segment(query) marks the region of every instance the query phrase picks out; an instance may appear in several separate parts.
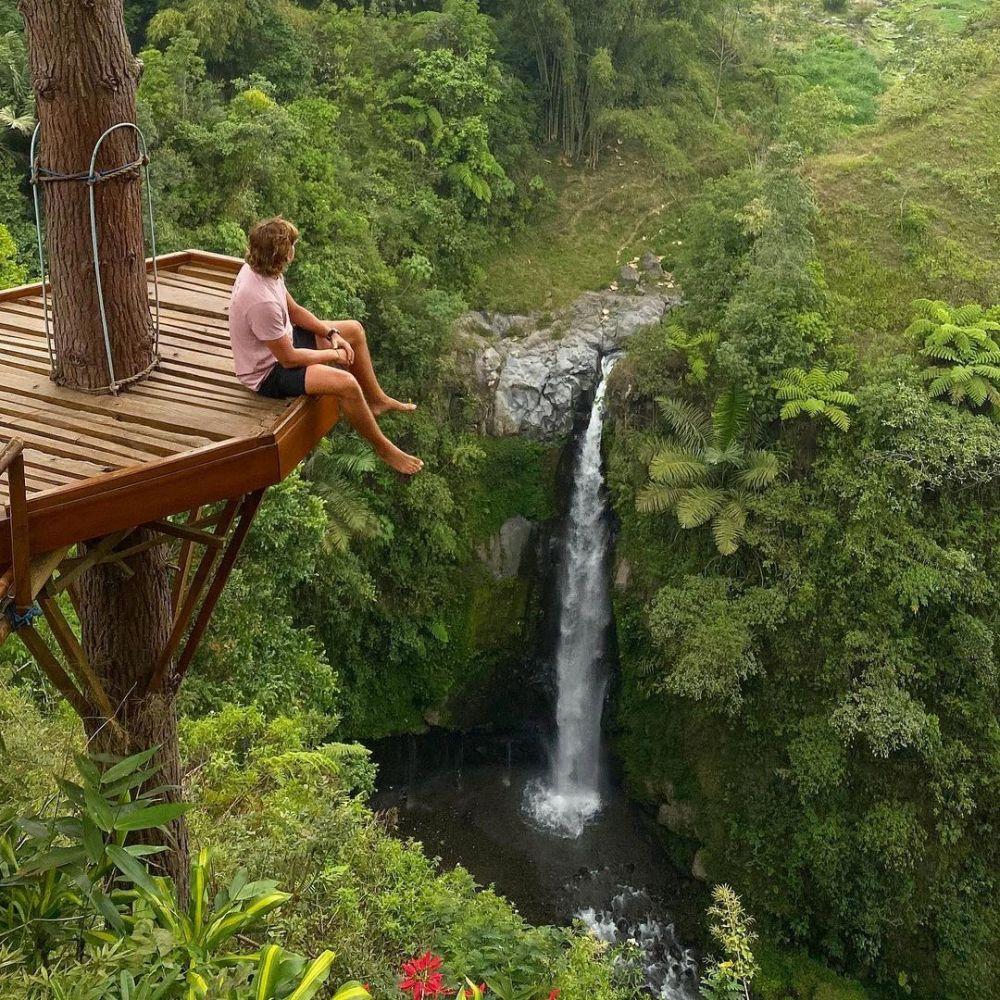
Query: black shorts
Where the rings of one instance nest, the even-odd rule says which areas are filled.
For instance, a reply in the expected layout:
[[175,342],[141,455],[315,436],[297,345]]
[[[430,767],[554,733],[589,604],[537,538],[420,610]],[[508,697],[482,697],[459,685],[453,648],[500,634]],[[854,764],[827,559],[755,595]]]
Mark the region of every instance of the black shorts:
[[[256,391],[262,396],[279,399],[305,395],[305,367],[287,368],[276,362],[259,386]],[[316,339],[314,334],[296,325],[293,329],[293,343],[295,348],[316,350]]]

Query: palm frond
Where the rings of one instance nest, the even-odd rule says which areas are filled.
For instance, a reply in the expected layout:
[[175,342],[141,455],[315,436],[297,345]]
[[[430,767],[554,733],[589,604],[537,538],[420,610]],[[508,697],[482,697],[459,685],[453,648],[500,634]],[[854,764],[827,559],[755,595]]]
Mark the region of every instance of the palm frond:
[[739,500],[734,498],[725,503],[713,519],[712,530],[717,549],[723,555],[733,555],[737,550],[745,535],[747,516],[746,508]]
[[750,489],[757,491],[764,489],[774,481],[780,473],[780,463],[777,456],[773,452],[758,450],[747,452],[745,465],[736,478],[738,482]]
[[658,514],[663,513],[674,508],[683,491],[684,490],[652,482],[647,484],[639,491],[636,501],[636,508],[639,513],[650,514]]
[[718,447],[723,450],[732,442],[743,435],[747,426],[749,410],[749,394],[741,387],[734,384],[721,394],[716,401],[712,416],[712,421]]
[[676,449],[667,447],[662,449],[654,455],[649,464],[649,473],[652,480],[659,484],[679,486],[686,486],[697,482],[704,477],[706,470],[706,463],[695,451]]
[[675,509],[678,521],[683,528],[689,529],[701,526],[711,519],[723,505],[725,495],[723,489],[699,485],[683,490],[675,505]]
[[688,448],[702,448],[707,442],[710,430],[710,423],[703,411],[689,402],[669,397],[658,397],[656,401],[663,417],[679,440]]

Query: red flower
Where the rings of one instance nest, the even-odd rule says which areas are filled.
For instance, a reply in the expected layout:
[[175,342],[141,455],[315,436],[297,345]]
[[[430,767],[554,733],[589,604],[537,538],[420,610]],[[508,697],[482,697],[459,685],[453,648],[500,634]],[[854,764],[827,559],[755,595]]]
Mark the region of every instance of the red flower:
[[442,960],[428,951],[423,955],[403,963],[402,968],[405,977],[399,984],[399,989],[411,995],[412,1000],[422,1000],[426,997],[448,996],[453,992],[444,986],[443,975],[440,971]]
[[548,997],[548,1000],[558,1000],[561,990],[557,988],[551,990]]

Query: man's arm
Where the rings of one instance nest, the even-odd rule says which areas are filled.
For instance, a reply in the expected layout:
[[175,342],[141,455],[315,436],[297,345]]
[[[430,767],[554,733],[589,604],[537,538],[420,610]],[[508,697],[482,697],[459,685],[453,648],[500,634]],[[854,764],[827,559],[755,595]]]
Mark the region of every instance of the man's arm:
[[339,335],[334,324],[324,322],[319,319],[306,308],[298,304],[286,290],[286,304],[289,317],[293,325],[298,326],[326,340],[332,348],[345,350],[347,357],[346,364],[352,364],[354,360],[354,351],[350,344]]
[[286,368],[296,368],[328,363],[349,364],[347,352],[340,347],[319,350],[300,348],[295,347],[291,338],[285,336],[274,340],[269,340],[265,342],[268,348],[279,364]]

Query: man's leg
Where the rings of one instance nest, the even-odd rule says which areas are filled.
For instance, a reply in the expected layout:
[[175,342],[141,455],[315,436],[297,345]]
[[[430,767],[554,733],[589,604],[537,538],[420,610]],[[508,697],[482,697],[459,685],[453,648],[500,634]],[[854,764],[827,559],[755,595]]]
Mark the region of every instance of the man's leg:
[[347,368],[355,376],[376,416],[388,411],[411,412],[416,409],[415,404],[399,401],[388,395],[380,385],[374,370],[365,332],[361,323],[354,320],[341,320],[333,323],[339,333],[352,347],[355,355],[353,364]]
[[423,469],[423,462],[418,458],[404,452],[392,443],[382,432],[357,380],[350,372],[324,365],[312,365],[305,368],[305,392],[310,395],[332,395],[336,397],[345,416],[358,433],[369,441],[380,458],[393,468],[406,475],[411,475]]

